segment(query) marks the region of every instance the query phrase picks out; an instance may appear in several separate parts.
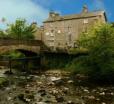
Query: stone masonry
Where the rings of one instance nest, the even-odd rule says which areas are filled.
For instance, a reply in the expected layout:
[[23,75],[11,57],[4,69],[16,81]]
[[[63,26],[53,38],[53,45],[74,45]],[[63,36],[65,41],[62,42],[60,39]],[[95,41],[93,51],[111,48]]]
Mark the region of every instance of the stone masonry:
[[[62,49],[67,49],[71,47],[76,47],[76,41],[81,33],[87,31],[87,29],[93,25],[97,22],[107,23],[105,22],[107,21],[105,11],[95,11],[89,12],[87,7],[88,6],[84,5],[81,13],[79,14],[68,15],[62,16],[58,13],[52,12],[49,13],[49,15],[48,19],[43,22],[43,27],[39,28],[37,32],[35,33],[36,38],[41,39],[44,43],[44,44],[52,49],[56,50],[57,48]],[[40,35],[37,34],[39,33]]]

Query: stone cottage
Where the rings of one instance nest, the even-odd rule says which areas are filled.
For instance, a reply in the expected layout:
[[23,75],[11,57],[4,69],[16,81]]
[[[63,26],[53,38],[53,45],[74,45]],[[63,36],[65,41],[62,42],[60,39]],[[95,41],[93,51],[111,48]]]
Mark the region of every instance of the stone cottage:
[[43,28],[42,39],[45,44],[52,49],[58,49],[56,48],[65,49],[69,47],[75,47],[76,41],[78,38],[80,34],[81,33],[87,31],[88,28],[98,21],[105,23],[107,21],[106,16],[104,11],[97,11],[89,12],[87,6],[85,6],[87,5],[83,6],[82,12],[79,14],[68,15],[62,16],[58,13],[52,12],[49,13],[49,15],[48,19],[43,22]]

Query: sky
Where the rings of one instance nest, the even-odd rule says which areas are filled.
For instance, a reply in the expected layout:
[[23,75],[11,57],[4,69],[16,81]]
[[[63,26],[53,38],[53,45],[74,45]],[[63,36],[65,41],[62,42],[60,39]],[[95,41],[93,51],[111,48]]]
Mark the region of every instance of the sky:
[[[26,19],[28,23],[36,22],[39,24],[37,25],[42,25],[42,22],[47,19],[49,11],[53,11],[58,12],[62,15],[77,14],[79,14],[82,10],[83,5],[87,4],[89,11],[100,10],[105,10],[107,16],[108,22],[114,22],[114,0],[0,0],[0,29],[2,29],[6,28],[6,24],[10,24],[14,22],[17,18],[24,18]],[[3,18],[5,18],[5,21],[3,21]]]

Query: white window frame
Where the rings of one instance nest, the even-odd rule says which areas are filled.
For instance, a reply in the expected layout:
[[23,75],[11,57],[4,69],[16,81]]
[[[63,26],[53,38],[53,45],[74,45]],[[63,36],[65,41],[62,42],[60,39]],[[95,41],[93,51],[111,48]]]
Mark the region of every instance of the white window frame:
[[84,24],[88,24],[88,19],[84,19],[83,23],[84,21]]

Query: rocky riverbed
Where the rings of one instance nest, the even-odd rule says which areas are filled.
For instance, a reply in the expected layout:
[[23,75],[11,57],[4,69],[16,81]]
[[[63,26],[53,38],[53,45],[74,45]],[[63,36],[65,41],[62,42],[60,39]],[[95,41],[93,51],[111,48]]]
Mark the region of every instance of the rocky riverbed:
[[[8,82],[7,86],[1,87],[0,90],[0,104],[114,104],[114,86],[101,86],[103,87],[97,86],[93,86],[89,87],[85,85],[83,86],[78,82],[80,82],[79,79],[73,79],[72,76],[70,76],[68,72],[61,71],[57,70],[53,71],[48,71],[43,73],[31,75],[22,74],[20,75],[15,75],[6,76],[8,80]],[[79,84],[76,84],[77,83]]]

